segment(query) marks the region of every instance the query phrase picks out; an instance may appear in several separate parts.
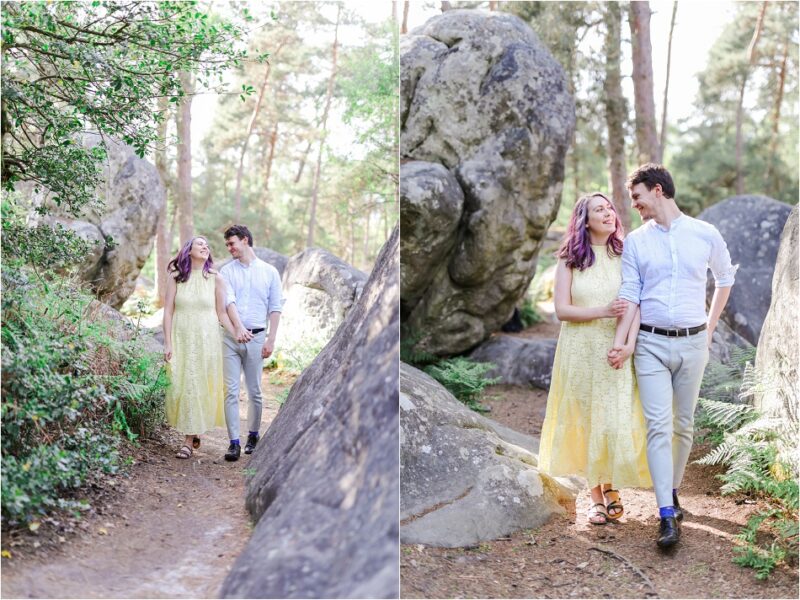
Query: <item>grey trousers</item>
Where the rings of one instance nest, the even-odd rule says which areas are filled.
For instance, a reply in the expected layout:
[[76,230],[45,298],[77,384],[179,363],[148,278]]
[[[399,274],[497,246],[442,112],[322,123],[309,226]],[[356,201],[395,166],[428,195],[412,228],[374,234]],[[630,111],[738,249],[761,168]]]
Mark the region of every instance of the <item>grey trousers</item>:
[[238,404],[241,374],[243,370],[248,394],[248,405],[247,418],[249,431],[259,431],[262,412],[262,403],[261,380],[264,360],[261,356],[261,350],[266,338],[266,331],[262,331],[254,336],[249,343],[239,343],[226,332],[223,336],[223,367],[225,390],[225,415],[229,439],[234,440],[240,438],[240,421]]
[[680,486],[693,442],[694,422],[694,413],[703,375],[709,356],[706,331],[684,337],[671,337],[640,331],[638,335],[634,356],[634,363],[642,407],[647,427],[647,450],[648,464],[659,508],[673,505],[672,489]]

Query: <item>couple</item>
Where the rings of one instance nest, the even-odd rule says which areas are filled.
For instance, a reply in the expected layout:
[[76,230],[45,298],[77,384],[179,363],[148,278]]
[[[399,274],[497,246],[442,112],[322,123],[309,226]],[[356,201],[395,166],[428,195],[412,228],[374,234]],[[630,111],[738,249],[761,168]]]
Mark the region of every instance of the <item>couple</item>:
[[[584,196],[575,205],[565,239],[559,251],[555,282],[555,305],[558,318],[563,322],[556,351],[540,448],[540,469],[552,475],[582,474],[589,481],[591,498],[588,521],[600,525],[620,518],[624,510],[618,489],[624,487],[654,487],[660,520],[657,546],[667,549],[678,542],[683,515],[677,496],[692,445],[694,412],[714,330],[729,295],[735,272],[725,242],[715,226],[682,214],[674,200],[675,188],[669,172],[662,165],[646,164],[638,168],[626,181],[633,208],[639,212],[644,224],[625,238],[613,204],[601,193]],[[707,317],[705,310],[707,268],[711,268],[717,285]]]
[[164,311],[165,358],[170,385],[167,392],[166,409],[168,423],[186,436],[176,458],[188,459],[200,444],[199,434],[222,424],[223,406],[230,442],[225,459],[233,462],[240,458],[239,388],[241,373],[243,369],[248,393],[248,435],[244,453],[251,454],[258,442],[262,408],[261,379],[264,359],[272,355],[282,308],[282,293],[279,273],[273,266],[257,258],[253,250],[253,239],[248,227],[236,224],[224,232],[227,248],[234,260],[217,271],[213,269],[213,262],[207,240],[198,236],[188,241],[167,267],[168,272]]

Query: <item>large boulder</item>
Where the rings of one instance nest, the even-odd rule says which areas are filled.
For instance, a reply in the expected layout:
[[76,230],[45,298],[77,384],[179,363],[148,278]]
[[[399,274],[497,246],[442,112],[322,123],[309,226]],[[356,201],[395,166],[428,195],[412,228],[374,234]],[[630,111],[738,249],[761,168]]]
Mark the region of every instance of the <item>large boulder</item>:
[[[729,198],[710,207],[699,214],[698,218],[715,225],[725,239],[734,264],[740,264],[730,297],[721,317],[730,327],[753,345],[757,344],[763,323],[770,305],[772,280],[782,231],[791,210],[791,206],[764,196],[744,195]],[[709,303],[714,291],[713,278],[709,275],[707,294]]]
[[301,351],[306,352],[319,350],[330,340],[352,307],[357,303],[368,276],[327,251],[317,248],[309,248],[290,258],[284,270],[282,281],[284,300],[284,308],[278,333],[277,347],[283,351],[290,352]]
[[780,246],[773,280],[771,305],[762,329],[757,348],[755,370],[764,378],[766,385],[759,386],[755,399],[755,407],[767,414],[781,417],[797,424],[797,403],[800,392],[798,388],[800,356],[798,345],[798,300],[800,290],[798,284],[798,207],[794,206],[780,238]]
[[554,478],[538,472],[537,439],[509,429],[468,409],[428,375],[401,362],[400,374],[401,448],[400,484],[401,490],[401,542],[450,547],[465,546],[507,535],[515,531],[540,526],[554,514],[560,514],[571,505],[584,482],[578,479]]
[[[60,224],[95,244],[94,249],[79,268],[80,277],[89,283],[101,301],[119,309],[133,291],[140,271],[152,250],[159,213],[166,202],[166,192],[156,168],[136,155],[132,147],[105,137],[107,158],[103,172],[103,182],[96,191],[97,198],[102,201],[102,205],[88,208],[78,218],[52,205],[46,220]],[[99,135],[85,134],[82,144],[87,147],[97,146],[100,142]]]
[[500,377],[500,383],[522,386],[530,386],[542,389],[549,390],[551,379],[553,362],[557,343],[557,339],[531,339],[519,338],[503,335],[495,335],[479,346],[469,355],[470,359],[476,362],[492,363],[496,366],[484,375],[491,378]]
[[256,525],[250,540],[223,584],[221,597],[248,598],[396,598],[399,590],[398,505],[398,429],[399,277],[399,232],[397,227],[380,254],[362,294],[330,342],[294,384],[285,403],[253,455],[249,466],[253,473],[247,482],[246,505]]
[[435,17],[401,40],[401,201],[404,329],[415,350],[441,355],[461,353],[481,342],[508,320],[533,277],[541,241],[559,208],[564,170],[564,158],[574,128],[575,110],[563,70],[525,22],[510,14],[453,9]]
[[[257,257],[260,259],[276,268],[281,276],[283,276],[289,257],[269,248],[254,246],[253,250]],[[220,268],[232,260],[229,257],[224,260],[219,261],[215,260],[215,264],[216,268]]]

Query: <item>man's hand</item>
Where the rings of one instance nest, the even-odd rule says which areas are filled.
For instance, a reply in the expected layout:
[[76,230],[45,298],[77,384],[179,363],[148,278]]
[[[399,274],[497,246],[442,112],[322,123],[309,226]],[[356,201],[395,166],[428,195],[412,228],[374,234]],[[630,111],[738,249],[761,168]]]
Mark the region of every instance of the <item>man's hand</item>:
[[707,332],[707,345],[709,349],[711,349],[713,338],[714,329],[708,327]]
[[246,343],[252,340],[254,336],[250,331],[242,327],[237,329],[236,336],[237,341],[241,343]]
[[268,338],[265,342],[262,348],[261,352],[262,358],[269,358],[272,354],[274,350],[274,341]]
[[[617,352],[615,349],[610,350],[608,362],[615,369],[621,369],[626,360],[631,356],[634,350],[634,345],[623,345]],[[610,353],[614,352],[613,357]]]
[[172,355],[173,351],[171,345],[165,345],[164,352],[164,358],[165,362],[170,362]]
[[607,353],[607,360],[608,364],[614,368],[619,368],[615,365],[619,362],[619,358],[622,353],[624,345],[620,344],[618,345],[614,345]]

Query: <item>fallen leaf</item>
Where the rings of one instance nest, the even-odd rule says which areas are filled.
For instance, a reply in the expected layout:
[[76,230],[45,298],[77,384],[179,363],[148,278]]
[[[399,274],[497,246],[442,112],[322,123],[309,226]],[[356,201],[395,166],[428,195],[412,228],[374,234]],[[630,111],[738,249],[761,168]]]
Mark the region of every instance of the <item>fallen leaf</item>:
[[10,551],[6,550],[2,550],[2,552],[0,552],[0,556],[1,556],[4,558],[12,558],[12,555]]
[[37,521],[32,521],[28,526],[30,531],[32,532],[36,532],[40,526],[40,523]]
[[106,529],[102,527],[98,529],[98,534],[103,535],[107,535],[108,533],[107,529]]

